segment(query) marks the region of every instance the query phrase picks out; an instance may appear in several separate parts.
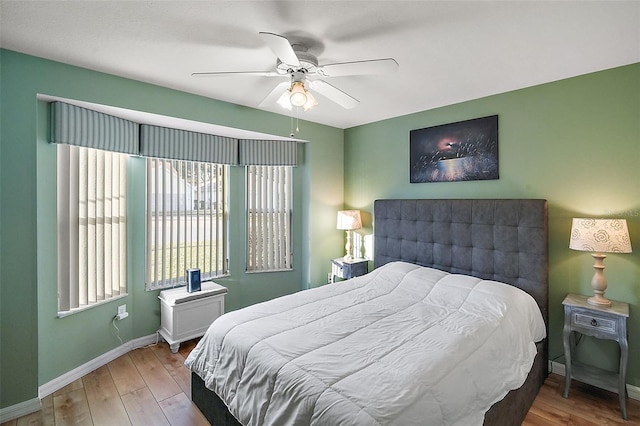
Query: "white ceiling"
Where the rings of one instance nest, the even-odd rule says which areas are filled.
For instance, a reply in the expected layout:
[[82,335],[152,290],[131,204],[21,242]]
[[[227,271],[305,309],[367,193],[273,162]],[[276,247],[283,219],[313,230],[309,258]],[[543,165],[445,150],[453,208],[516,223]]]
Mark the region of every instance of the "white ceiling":
[[[392,57],[400,64],[396,74],[329,78],[328,82],[361,101],[357,108],[346,110],[317,94],[319,105],[312,110],[300,113],[300,118],[341,128],[345,128],[640,61],[640,1],[240,1],[0,1],[0,46],[7,49],[256,108],[265,96],[285,78],[251,76],[203,78],[191,77],[191,72],[214,71],[266,71],[275,69],[275,57],[259,36],[258,31],[272,32],[307,42],[322,64]],[[290,113],[275,104],[266,110],[286,115]]]

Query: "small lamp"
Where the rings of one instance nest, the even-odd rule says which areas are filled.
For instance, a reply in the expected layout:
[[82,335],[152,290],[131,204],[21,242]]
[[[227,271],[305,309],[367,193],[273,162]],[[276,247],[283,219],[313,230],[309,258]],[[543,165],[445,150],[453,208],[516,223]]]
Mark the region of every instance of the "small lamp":
[[350,262],[354,258],[351,253],[351,231],[353,230],[362,228],[362,222],[360,212],[359,210],[342,210],[337,212],[337,229],[346,231],[346,243],[345,248],[346,254],[343,259]]
[[603,262],[606,257],[603,253],[631,253],[632,250],[626,219],[607,219],[573,218],[569,248],[575,250],[592,252],[595,272],[591,284],[594,291],[594,296],[589,298],[588,302],[593,305],[607,307],[612,303],[603,296],[607,287],[607,281],[603,271],[605,267]]

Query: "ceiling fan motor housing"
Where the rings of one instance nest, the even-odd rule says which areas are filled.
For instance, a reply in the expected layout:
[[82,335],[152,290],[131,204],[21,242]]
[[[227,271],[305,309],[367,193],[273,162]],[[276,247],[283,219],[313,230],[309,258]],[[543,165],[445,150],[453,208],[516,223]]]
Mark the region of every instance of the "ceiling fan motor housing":
[[284,74],[288,74],[299,71],[309,74],[315,74],[318,66],[318,61],[315,55],[308,52],[307,48],[299,44],[293,44],[292,46],[297,57],[300,63],[300,67],[297,67],[284,63],[279,59],[277,60],[276,67],[279,73]]

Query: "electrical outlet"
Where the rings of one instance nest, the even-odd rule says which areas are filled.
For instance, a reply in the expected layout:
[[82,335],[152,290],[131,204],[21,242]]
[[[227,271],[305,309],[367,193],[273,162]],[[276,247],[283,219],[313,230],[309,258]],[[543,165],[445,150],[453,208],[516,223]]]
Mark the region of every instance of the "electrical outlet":
[[332,279],[332,274],[333,273],[329,272],[327,274],[327,283],[331,283]]
[[120,320],[124,319],[128,317],[128,313],[126,310],[126,304],[118,306],[117,310],[117,314],[115,318],[116,320]]

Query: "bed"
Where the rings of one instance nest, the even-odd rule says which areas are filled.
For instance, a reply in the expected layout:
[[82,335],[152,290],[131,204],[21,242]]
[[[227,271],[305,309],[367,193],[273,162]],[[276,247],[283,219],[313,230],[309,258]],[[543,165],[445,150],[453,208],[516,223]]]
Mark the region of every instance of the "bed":
[[[186,361],[192,372],[192,400],[212,423],[229,425],[248,424],[458,424],[517,425],[523,420],[547,374],[548,287],[547,204],[545,200],[513,199],[505,200],[376,200],[374,207],[375,270],[362,277],[289,296],[225,315],[216,321]],[[513,311],[530,311],[540,316],[542,332],[529,336],[515,356],[506,352],[500,365],[519,365],[508,377],[498,379],[508,384],[507,390],[480,381],[480,377],[503,373],[488,367],[477,368],[479,353],[472,344],[500,348],[500,333],[483,328],[486,321],[520,323],[529,319],[512,319]],[[528,302],[538,309],[499,309],[495,317],[493,305],[479,305],[482,294],[496,300],[504,294],[525,300],[513,286],[525,291]],[[450,328],[458,331],[440,341],[430,339],[411,347],[406,342],[416,342],[415,323],[436,324],[435,329]],[[429,357],[436,352],[450,353],[456,368],[441,369]],[[458,326],[437,318],[450,318],[452,313],[471,313]],[[386,331],[384,346],[377,341],[373,329]],[[479,400],[486,404],[467,414],[465,410]],[[400,353],[382,353],[386,347],[404,348]],[[429,307],[408,299],[415,296],[430,303]],[[303,331],[293,320],[314,326]],[[389,312],[391,305],[400,305],[399,312]],[[422,367],[408,372],[415,360]],[[332,323],[333,311],[343,316]],[[500,358],[502,349],[495,350],[492,358]],[[433,309],[444,309],[440,314],[432,314]],[[401,319],[399,327],[390,318]],[[463,417],[455,417],[457,411],[464,411]],[[306,305],[314,307],[310,311],[301,309]],[[368,340],[378,344],[363,345]],[[230,410],[243,421],[238,422]],[[508,306],[499,301],[495,306]],[[485,388],[493,392],[485,396]],[[289,313],[283,314],[285,304]]]

